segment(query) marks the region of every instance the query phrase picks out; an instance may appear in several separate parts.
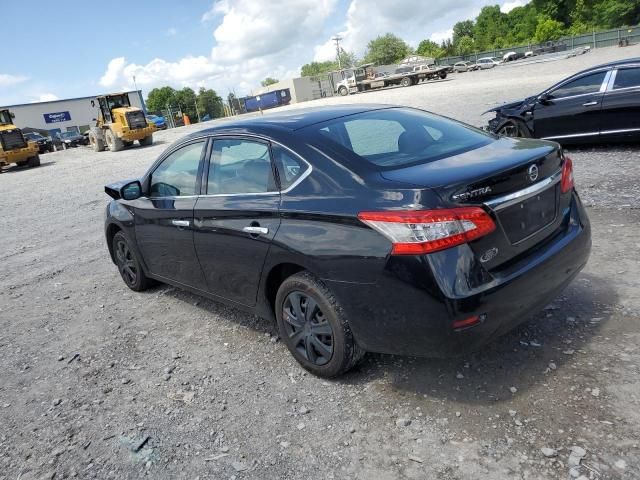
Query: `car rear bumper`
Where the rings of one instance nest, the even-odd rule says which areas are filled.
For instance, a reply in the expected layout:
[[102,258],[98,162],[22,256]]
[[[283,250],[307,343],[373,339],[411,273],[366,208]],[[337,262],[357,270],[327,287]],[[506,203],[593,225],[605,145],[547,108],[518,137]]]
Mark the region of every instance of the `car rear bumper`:
[[[470,266],[463,261],[467,257],[451,252],[420,257],[391,257],[384,274],[376,284],[365,285],[340,282],[327,282],[346,312],[356,339],[363,348],[372,352],[439,357],[446,357],[460,355],[477,349],[492,339],[507,332],[528,319],[560,294],[587,263],[591,247],[590,224],[578,197],[575,193],[562,227],[525,258],[499,272],[485,272],[485,276],[472,288],[461,286],[460,291],[468,290],[465,294],[455,295],[444,285],[460,283],[469,284]],[[463,330],[454,330],[453,321],[465,319],[479,315],[483,320],[474,326]],[[480,267],[474,264],[475,276]],[[470,248],[465,245],[456,248]]]

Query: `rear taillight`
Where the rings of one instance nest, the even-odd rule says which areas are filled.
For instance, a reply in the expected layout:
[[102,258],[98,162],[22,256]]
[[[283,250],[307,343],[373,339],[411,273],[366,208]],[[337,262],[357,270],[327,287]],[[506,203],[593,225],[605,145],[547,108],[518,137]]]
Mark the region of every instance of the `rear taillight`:
[[431,253],[466,243],[491,233],[496,227],[494,221],[481,207],[465,207],[450,209],[414,211],[392,211],[362,212],[358,215],[359,219],[379,232],[390,240],[393,245],[391,253],[395,255],[411,255]]
[[562,167],[561,186],[561,190],[563,194],[574,188],[574,183],[572,161],[569,157],[565,156],[565,159]]

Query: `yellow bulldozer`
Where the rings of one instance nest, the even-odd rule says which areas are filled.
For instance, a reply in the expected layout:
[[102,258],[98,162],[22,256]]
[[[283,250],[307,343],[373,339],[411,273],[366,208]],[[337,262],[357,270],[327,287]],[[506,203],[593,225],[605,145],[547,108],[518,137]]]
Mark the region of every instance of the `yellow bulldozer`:
[[14,115],[8,109],[2,109],[0,112],[0,174],[3,167],[12,164],[23,166],[35,167],[40,165],[39,150],[37,142],[29,141],[26,140],[21,130],[13,124]]
[[141,146],[147,146],[153,144],[153,133],[157,130],[154,124],[148,124],[143,110],[132,106],[127,93],[116,93],[97,97],[90,104],[96,109],[96,101],[99,111],[98,118],[94,119],[97,125],[91,128],[89,135],[89,143],[96,152],[105,150],[106,146],[110,151],[116,152],[130,146],[137,140]]

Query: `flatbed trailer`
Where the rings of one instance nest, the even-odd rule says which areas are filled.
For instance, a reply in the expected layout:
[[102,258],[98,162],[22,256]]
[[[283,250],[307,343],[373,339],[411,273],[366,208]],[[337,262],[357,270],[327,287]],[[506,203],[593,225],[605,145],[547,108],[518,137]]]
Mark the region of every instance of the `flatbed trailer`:
[[379,73],[374,73],[370,65],[366,65],[356,69],[342,71],[342,81],[338,82],[336,86],[336,93],[343,96],[350,94],[398,85],[406,87],[418,84],[419,82],[437,78],[444,79],[447,75],[447,68],[443,67],[431,68],[425,65],[410,67],[399,67],[393,74]]

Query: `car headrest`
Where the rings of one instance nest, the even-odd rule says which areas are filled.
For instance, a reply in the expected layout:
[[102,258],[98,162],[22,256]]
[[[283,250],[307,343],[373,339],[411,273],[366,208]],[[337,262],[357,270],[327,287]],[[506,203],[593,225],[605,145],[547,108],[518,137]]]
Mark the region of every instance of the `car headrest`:
[[407,130],[401,134],[398,139],[398,151],[407,154],[412,154],[420,152],[427,148],[427,147],[433,143],[433,139],[429,135],[424,129]]

